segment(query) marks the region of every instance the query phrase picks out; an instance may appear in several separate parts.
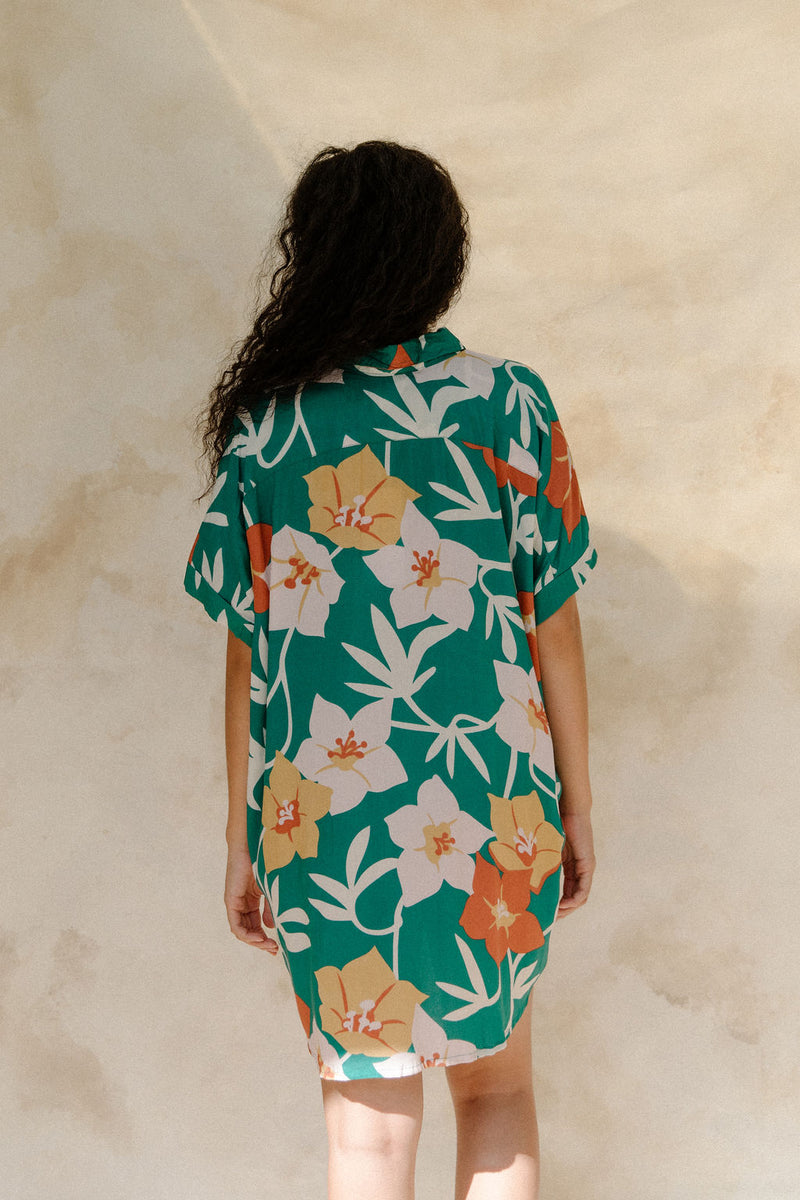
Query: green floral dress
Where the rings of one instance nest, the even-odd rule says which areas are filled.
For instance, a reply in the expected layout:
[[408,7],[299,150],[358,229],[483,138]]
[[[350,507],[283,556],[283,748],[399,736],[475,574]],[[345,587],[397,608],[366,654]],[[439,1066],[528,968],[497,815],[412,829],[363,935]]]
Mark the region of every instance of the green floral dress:
[[545,964],[560,891],[564,834],[550,731],[540,688],[536,628],[582,585],[597,561],[567,442],[542,379],[524,364],[466,350],[455,334],[442,327],[424,337],[385,347],[301,388],[269,412],[268,395],[236,422],[219,467],[213,495],[189,556],[183,586],[212,616],[251,647],[251,714],[248,796],[248,838],[255,879],[268,900],[308,1046],[322,1077],[337,1080],[408,1075],[431,1066],[471,1061],[503,1049]]

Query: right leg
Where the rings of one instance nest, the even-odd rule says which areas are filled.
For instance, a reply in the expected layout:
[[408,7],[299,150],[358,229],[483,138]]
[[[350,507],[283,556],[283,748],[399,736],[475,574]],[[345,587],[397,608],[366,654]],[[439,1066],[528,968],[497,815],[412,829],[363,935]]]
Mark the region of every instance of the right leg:
[[324,1110],[329,1142],[328,1175],[328,1198],[332,1200],[414,1200],[416,1153],[421,1130],[424,1098],[422,1074],[418,1073],[404,1077],[357,1079],[342,1081],[321,1079]]
[[454,1106],[457,1130],[457,1151],[455,1200],[539,1200],[539,1152],[538,1129],[533,1091],[531,1036],[532,993],[529,993],[527,1005],[503,1050],[470,1063],[457,1063],[446,1068],[446,1076]]

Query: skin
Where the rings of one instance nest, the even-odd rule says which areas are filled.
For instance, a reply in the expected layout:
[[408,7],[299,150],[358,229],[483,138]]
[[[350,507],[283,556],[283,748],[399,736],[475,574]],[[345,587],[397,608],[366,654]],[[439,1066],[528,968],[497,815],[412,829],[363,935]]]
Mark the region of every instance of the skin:
[[562,784],[559,810],[566,838],[562,854],[563,878],[562,896],[557,911],[557,920],[586,903],[596,863],[591,822],[592,799],[588,760],[588,701],[581,627],[576,597],[574,593],[552,616],[537,626],[537,637],[543,698],[552,737],[556,768]]
[[[469,1063],[454,1064],[445,1070],[457,1120],[456,1200],[537,1200],[539,1193],[539,1145],[531,1066],[531,999],[503,1051]],[[413,1200],[416,1151],[423,1119],[422,1072],[401,1079],[335,1081],[320,1079],[329,1144],[328,1200],[370,1200],[379,1193],[383,1200]],[[563,787],[559,807],[565,834],[562,895],[557,911],[557,920],[586,904],[595,867],[591,814],[592,801],[588,762],[588,707],[584,657],[577,601],[574,595],[537,628],[542,692],[553,741],[556,767]],[[250,688],[250,648],[229,631],[227,644],[225,729],[229,800],[226,840],[229,847],[224,897],[230,928],[238,940],[276,955],[279,945],[262,926],[274,929],[274,918],[253,877],[246,834]]]
[[250,647],[229,630],[227,641],[225,703],[225,737],[229,801],[226,837],[228,850],[224,897],[229,926],[238,939],[276,955],[279,948],[276,940],[268,936],[262,926],[260,903],[263,897],[264,906],[263,923],[274,929],[274,919],[269,905],[255,881],[250,858],[247,837],[247,786],[250,716]]

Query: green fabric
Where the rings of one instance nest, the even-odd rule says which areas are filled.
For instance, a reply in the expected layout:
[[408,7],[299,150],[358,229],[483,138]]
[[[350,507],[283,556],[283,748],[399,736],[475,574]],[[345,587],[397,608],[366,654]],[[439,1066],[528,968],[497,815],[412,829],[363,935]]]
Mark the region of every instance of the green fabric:
[[308,1046],[322,1076],[337,1079],[406,1075],[432,1065],[468,1061],[502,1049],[546,963],[562,879],[560,789],[539,682],[535,629],[583,584],[597,561],[567,443],[543,380],[524,364],[469,351],[444,327],[426,336],[382,348],[304,387],[270,413],[266,396],[236,422],[221,461],[213,494],[186,566],[184,585],[213,618],[251,646],[251,721],[247,836],[256,880],[269,901]]

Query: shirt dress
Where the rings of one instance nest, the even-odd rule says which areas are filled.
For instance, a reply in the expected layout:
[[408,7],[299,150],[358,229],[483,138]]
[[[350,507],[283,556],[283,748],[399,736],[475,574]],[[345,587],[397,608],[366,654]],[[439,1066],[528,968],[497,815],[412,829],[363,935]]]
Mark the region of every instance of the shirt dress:
[[251,649],[248,839],[255,880],[268,900],[309,1050],[322,1078],[338,1080],[409,1075],[432,1066],[468,1062],[503,1049],[546,962],[562,881],[560,791],[541,688],[535,629],[582,585],[597,561],[567,441],[544,382],[525,364],[471,351],[447,328],[380,349],[298,389],[271,409],[268,394],[238,418],[225,446],[212,496],[186,565],[184,588]]

